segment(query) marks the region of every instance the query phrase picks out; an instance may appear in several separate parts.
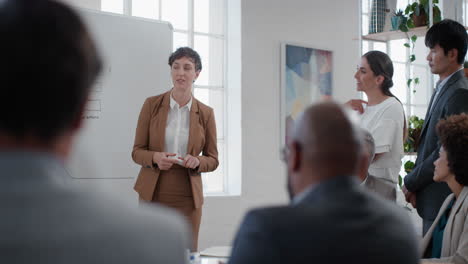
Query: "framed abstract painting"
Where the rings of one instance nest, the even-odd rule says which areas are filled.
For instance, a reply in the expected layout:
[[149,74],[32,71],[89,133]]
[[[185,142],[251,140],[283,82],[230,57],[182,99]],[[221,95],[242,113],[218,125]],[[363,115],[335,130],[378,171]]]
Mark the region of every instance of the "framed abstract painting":
[[282,43],[281,48],[281,110],[281,145],[285,144],[290,136],[290,130],[294,121],[305,108],[315,102],[331,99],[333,93],[332,76],[333,78],[332,51],[313,48],[295,44]]

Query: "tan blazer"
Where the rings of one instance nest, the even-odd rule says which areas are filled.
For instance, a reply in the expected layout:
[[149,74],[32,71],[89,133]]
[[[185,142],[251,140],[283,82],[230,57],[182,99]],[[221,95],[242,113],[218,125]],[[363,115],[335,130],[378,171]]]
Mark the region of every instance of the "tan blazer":
[[[147,98],[140,113],[136,130],[132,158],[136,163],[142,166],[135,184],[134,190],[138,192],[141,199],[148,201],[152,200],[160,172],[158,168],[153,165],[153,152],[164,152],[166,122],[170,105],[170,91],[163,94]],[[190,179],[194,202],[196,208],[200,208],[203,203],[203,193],[201,176],[201,172],[207,172],[214,171],[219,164],[218,159],[216,128],[213,109],[193,98],[190,113],[190,121],[189,136],[187,148],[187,153],[198,158],[200,162],[198,169],[187,169]]]
[[[444,231],[442,244],[441,257],[440,259],[424,259],[423,262],[454,263],[468,263],[468,187],[464,187],[458,198],[452,208]],[[422,243],[422,253],[424,254],[432,239],[432,234],[435,227],[438,223],[442,215],[451,201],[455,198],[454,194],[450,194],[445,200],[434,222],[424,237]]]

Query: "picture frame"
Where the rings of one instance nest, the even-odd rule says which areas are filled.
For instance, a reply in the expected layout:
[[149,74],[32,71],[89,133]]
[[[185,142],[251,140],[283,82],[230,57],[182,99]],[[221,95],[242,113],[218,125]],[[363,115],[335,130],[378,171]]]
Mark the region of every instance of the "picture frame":
[[333,94],[333,52],[329,50],[321,49],[295,43],[283,42],[281,45],[281,76],[280,111],[281,123],[280,143],[283,147],[289,139],[292,125],[302,111],[311,104],[319,101],[330,100]]

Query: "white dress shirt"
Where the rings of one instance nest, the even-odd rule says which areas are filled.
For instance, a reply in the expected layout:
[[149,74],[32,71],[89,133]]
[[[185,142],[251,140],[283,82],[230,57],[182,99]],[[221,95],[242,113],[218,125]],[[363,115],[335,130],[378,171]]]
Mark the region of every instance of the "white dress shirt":
[[165,151],[169,153],[176,153],[175,158],[181,157],[185,157],[187,153],[187,147],[189,134],[190,118],[190,111],[192,103],[192,97],[190,100],[185,106],[181,107],[173,98],[171,92],[170,101],[170,108],[168,114],[166,125],[165,136]]

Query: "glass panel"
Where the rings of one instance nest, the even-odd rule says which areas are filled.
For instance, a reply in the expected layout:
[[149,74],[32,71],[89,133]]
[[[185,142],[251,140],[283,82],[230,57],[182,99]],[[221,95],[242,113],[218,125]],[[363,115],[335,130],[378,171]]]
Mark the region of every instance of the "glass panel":
[[363,40],[362,43],[362,54],[364,54],[368,52],[369,50],[369,41],[367,41]]
[[397,9],[401,9],[401,10],[405,11],[405,9],[409,2],[408,0],[397,0]]
[[367,15],[363,15],[362,18],[362,33],[363,35],[367,35],[369,32],[369,16]]
[[181,47],[185,47],[188,46],[188,37],[186,33],[173,32],[173,46],[174,52],[177,48]]
[[362,13],[368,13],[369,11],[369,0],[362,0]]
[[404,105],[407,101],[407,95],[406,74],[406,68],[405,64],[401,63],[394,63],[394,74],[392,79],[393,79],[394,86],[390,90]]
[[416,59],[414,63],[422,65],[428,65],[428,60],[427,62],[426,58],[429,52],[429,47],[428,49],[425,45],[425,38],[423,37],[418,37],[418,39],[416,40],[414,52]]
[[194,0],[194,30],[197,32],[220,34],[224,34],[224,20],[225,8],[224,6],[225,0]]
[[218,141],[217,145],[218,151],[218,155],[219,165],[218,167],[215,171],[206,173],[202,173],[202,176],[204,193],[214,193],[223,192],[224,190],[224,167],[225,169],[224,163],[224,159],[225,155],[224,150],[225,149],[223,141]]
[[383,42],[374,42],[374,48],[373,50],[383,51],[381,52],[387,53],[387,44]]
[[132,0],[132,15],[147,18],[158,19],[159,9],[159,1],[157,0]]
[[413,73],[414,78],[419,78],[419,84],[413,87],[415,88],[411,91],[411,100],[412,104],[418,104],[427,105],[430,99],[431,94],[428,94],[428,88],[430,75],[427,70],[426,67],[422,66],[415,66],[413,67],[414,75]]
[[123,14],[123,9],[124,5],[123,0],[102,0],[101,3],[101,10],[103,11],[116,13]]
[[195,98],[202,102],[203,103],[207,105],[209,105],[210,98],[209,97],[209,89],[201,88],[194,88],[194,94]]
[[199,77],[194,85],[204,85],[219,86],[223,86],[224,74],[224,41],[221,39],[217,39],[212,37],[196,35],[194,37],[194,48],[200,55],[202,62],[203,67]]
[[162,0],[162,16],[161,20],[168,21],[172,24],[175,29],[188,30],[188,0]]
[[215,119],[217,131],[217,136],[218,140],[224,138],[224,90],[217,90],[205,88],[194,88],[194,96],[203,103],[213,108],[214,110]]
[[390,56],[393,61],[404,62],[408,61],[407,60],[407,54],[408,48],[403,45],[406,43],[408,43],[409,42],[405,39],[401,39],[403,40],[397,40],[391,41],[389,42],[390,48]]
[[194,28],[196,32],[203,32],[208,33],[209,31],[210,10],[209,8],[210,0],[194,0]]
[[411,106],[411,115],[415,115],[422,119],[424,119],[426,114],[427,108],[428,107],[421,107]]

